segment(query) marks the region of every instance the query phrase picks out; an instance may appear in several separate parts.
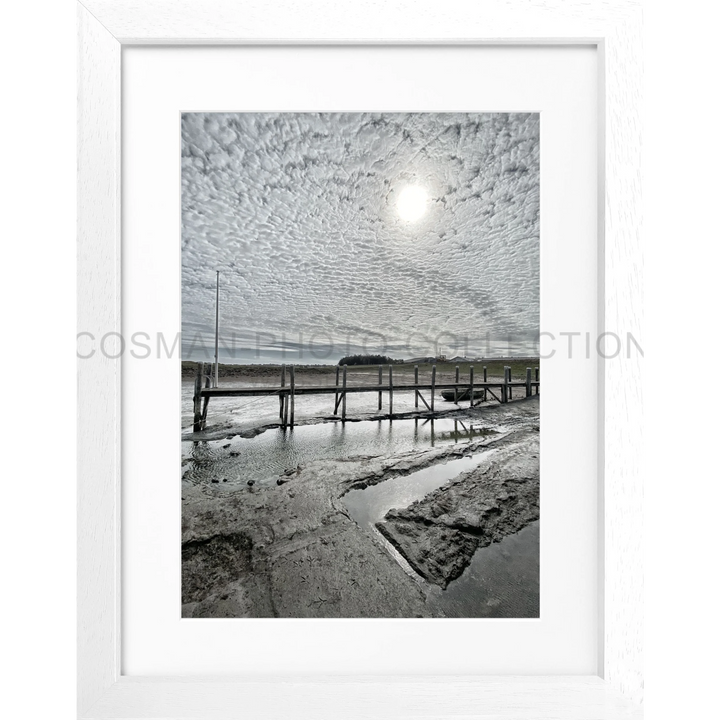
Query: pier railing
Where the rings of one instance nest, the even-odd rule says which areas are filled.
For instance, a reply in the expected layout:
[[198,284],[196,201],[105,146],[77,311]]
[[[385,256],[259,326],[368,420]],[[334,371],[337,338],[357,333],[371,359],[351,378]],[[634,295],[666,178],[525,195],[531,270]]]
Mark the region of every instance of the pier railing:
[[[383,408],[383,393],[387,393],[389,419],[394,417],[394,394],[400,392],[414,392],[415,408],[418,413],[434,416],[436,392],[446,390],[453,391],[453,398],[456,403],[467,400],[470,408],[488,400],[488,395],[503,405],[512,400],[514,387],[524,389],[524,397],[539,393],[539,367],[527,368],[524,381],[513,381],[511,366],[505,366],[502,381],[494,380],[488,381],[487,366],[483,366],[483,381],[475,380],[474,367],[470,365],[468,378],[461,381],[459,365],[455,367],[455,382],[437,382],[436,364],[432,366],[430,380],[421,382],[418,365],[414,365],[414,383],[396,384],[393,379],[393,365],[378,366],[378,383],[348,384],[348,365],[336,367],[334,385],[311,385],[297,386],[295,380],[295,367],[283,365],[280,370],[279,384],[275,386],[226,387],[212,387],[211,364],[199,363],[195,381],[193,400],[194,423],[192,428],[196,432],[205,429],[209,400],[214,397],[234,397],[277,396],[279,401],[279,419],[281,427],[293,427],[295,423],[295,397],[299,395],[334,395],[333,413],[345,422],[347,413],[347,395],[357,393],[378,393],[378,412]],[[424,409],[420,408],[419,402],[424,404]],[[364,380],[368,373],[363,371]],[[384,367],[387,373],[384,381]]]

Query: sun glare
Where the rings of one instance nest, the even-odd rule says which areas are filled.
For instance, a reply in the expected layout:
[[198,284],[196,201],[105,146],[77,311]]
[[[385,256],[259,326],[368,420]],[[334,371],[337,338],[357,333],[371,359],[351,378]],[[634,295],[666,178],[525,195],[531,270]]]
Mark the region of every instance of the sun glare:
[[407,186],[400,192],[397,203],[397,208],[399,216],[404,220],[410,222],[416,221],[425,214],[427,202],[427,194],[425,190],[418,186]]

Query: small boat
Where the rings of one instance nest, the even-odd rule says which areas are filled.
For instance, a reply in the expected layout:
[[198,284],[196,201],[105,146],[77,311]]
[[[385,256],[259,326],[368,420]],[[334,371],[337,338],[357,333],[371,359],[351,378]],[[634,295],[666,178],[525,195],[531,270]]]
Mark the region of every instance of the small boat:
[[[470,398],[470,388],[466,388],[455,391],[446,389],[441,391],[441,396],[447,401],[456,402],[456,392],[457,394],[457,401],[468,401]],[[478,400],[482,401],[485,400],[485,389],[473,389],[473,400]]]

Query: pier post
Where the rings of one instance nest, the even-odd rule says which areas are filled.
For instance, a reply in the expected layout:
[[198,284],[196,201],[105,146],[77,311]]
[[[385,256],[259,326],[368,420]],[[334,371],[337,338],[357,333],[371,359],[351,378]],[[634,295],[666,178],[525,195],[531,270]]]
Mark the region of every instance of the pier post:
[[392,420],[393,410],[393,369],[392,365],[388,365],[389,383],[389,416]]
[[[281,423],[283,428],[287,428],[288,424],[289,412],[289,398],[286,392],[283,390],[283,418]],[[283,388],[285,385],[285,379],[283,374]]]
[[335,371],[335,385],[334,408],[334,414],[337,410],[338,404],[338,398],[339,376],[339,364]]
[[[201,422],[201,429],[205,431],[208,410],[209,400],[209,396],[205,396],[202,409]],[[205,363],[203,363],[203,374],[205,377],[205,389],[210,388],[211,386],[210,365],[206,374],[205,369]]]
[[[507,382],[510,383],[512,382],[512,370],[511,366],[507,366]],[[512,400],[513,394],[512,388],[510,385],[508,388],[508,394],[507,396],[509,400]]]
[[[539,382],[539,367],[535,367],[535,381],[538,382]],[[536,394],[540,393],[539,392],[539,386],[537,386],[536,389]]]
[[347,376],[347,365],[343,365],[343,383],[342,406],[342,421],[344,424],[346,416],[346,398]]
[[530,397],[532,394],[532,369],[528,367],[526,370],[526,397]]
[[456,365],[455,370],[455,380],[454,399],[454,403],[457,404],[458,394],[458,390],[457,385],[459,382],[459,367],[460,366]]
[[214,379],[214,387],[219,387],[219,271],[216,271],[216,297],[215,330],[215,356]]
[[[381,388],[382,384],[382,366],[378,366],[378,384]],[[378,395],[378,411],[382,410],[382,390],[379,390]]]
[[486,383],[487,383],[487,366],[483,366],[483,382]]
[[[285,398],[282,389],[279,395],[280,417],[280,421],[282,425],[284,417]],[[281,373],[281,388],[284,388],[286,383],[286,367],[283,363]]]
[[434,363],[432,367],[431,384],[431,412],[435,413],[434,412],[435,402],[435,394],[436,372],[436,366]]
[[469,390],[470,394],[469,399],[470,403],[469,407],[473,407],[474,385],[474,366],[470,366],[469,371],[469,378],[470,386]]
[[201,399],[200,394],[202,386],[202,376],[204,363],[198,363],[194,387],[193,404],[193,412],[194,416],[193,425],[193,432],[197,432],[201,430],[202,413],[201,410]]
[[418,365],[414,365],[414,369],[415,387],[416,385],[415,394],[415,408],[418,409],[419,405],[419,391],[417,387],[419,383],[419,374]]
[[295,393],[295,369],[293,365],[290,368],[290,426],[293,427],[294,425],[294,415]]
[[501,403],[508,403],[508,395],[509,369],[506,365],[504,368],[504,381],[503,385],[501,389]]

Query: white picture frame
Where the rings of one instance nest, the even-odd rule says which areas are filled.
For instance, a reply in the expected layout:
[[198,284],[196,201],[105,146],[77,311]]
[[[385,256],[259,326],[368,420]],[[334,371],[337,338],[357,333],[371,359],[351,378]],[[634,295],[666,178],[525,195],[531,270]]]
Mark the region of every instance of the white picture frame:
[[[277,677],[260,680],[180,677],[125,677],[121,675],[120,577],[120,363],[99,353],[78,365],[78,714],[83,718],[138,717],[226,718],[231,717],[395,718],[412,717],[614,718],[639,716],[642,697],[642,484],[639,447],[641,442],[640,356],[636,354],[600,364],[598,408],[600,435],[598,511],[601,529],[598,564],[605,569],[600,606],[602,659],[600,676],[548,677]],[[379,23],[377,3],[367,0],[350,3],[280,1],[272,3],[225,0],[188,3],[177,0],[84,0],[78,7],[78,329],[98,336],[121,331],[121,46],[151,44],[577,44],[596,46],[600,63],[599,288],[598,326],[641,337],[642,265],[640,198],[641,8],[636,2],[591,0],[580,5],[560,0],[495,0],[439,6],[426,0],[384,5]]]

